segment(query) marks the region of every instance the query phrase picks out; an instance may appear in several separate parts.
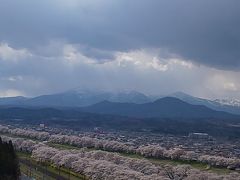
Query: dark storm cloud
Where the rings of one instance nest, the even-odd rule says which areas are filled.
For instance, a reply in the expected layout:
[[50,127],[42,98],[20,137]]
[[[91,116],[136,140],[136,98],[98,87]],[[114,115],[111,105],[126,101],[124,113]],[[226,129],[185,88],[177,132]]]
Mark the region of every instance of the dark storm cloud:
[[226,69],[239,70],[240,64],[240,1],[236,0],[174,0],[124,0],[120,1],[106,0],[94,1],[58,0],[54,0],[32,1],[33,0],[11,1],[1,0],[0,11],[0,40],[5,41],[16,47],[24,47],[32,49],[45,44],[54,39],[62,39],[70,43],[80,44],[90,48],[85,50],[85,55],[101,59],[107,59],[113,57],[109,51],[126,51],[143,48],[160,48],[165,49],[184,58],[203,64],[221,69]]

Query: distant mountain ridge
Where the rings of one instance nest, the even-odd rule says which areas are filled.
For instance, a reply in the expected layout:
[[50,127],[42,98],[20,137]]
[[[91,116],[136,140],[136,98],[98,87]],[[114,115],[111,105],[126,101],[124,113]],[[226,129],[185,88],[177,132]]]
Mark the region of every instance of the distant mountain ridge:
[[0,106],[13,106],[44,107],[84,107],[93,105],[100,102],[105,101],[123,103],[130,103],[141,104],[153,102],[158,99],[164,97],[172,97],[176,98],[193,105],[202,105],[207,107],[213,110],[226,112],[240,115],[240,106],[238,106],[238,102],[240,101],[234,100],[229,101],[225,100],[210,100],[196,97],[180,92],[173,93],[166,96],[149,96],[139,92],[135,91],[129,91],[111,92],[94,90],[79,89],[75,89],[60,93],[47,95],[43,95],[31,98],[21,97],[22,96],[16,97],[0,98]]
[[[228,100],[228,104],[226,101],[216,100],[211,100],[195,97],[189,95],[181,92],[177,92],[169,95],[168,96],[177,98],[188,103],[195,105],[203,105],[214,110],[218,111],[222,111],[234,114],[236,114],[240,115],[240,106],[233,105],[233,103],[231,104]],[[224,102],[226,103],[223,103]]]
[[179,99],[172,97],[165,97],[152,102],[143,104],[125,103],[120,103],[105,101],[87,107],[81,108],[84,112],[104,114],[119,115],[132,117],[145,118],[188,118],[186,119],[193,118],[220,118],[218,119],[225,118],[239,118],[239,117],[229,113],[218,111],[213,110],[205,106],[201,105],[193,105],[185,102]]
[[89,115],[91,114],[95,116],[106,115],[121,117],[144,118],[161,118],[159,119],[168,118],[177,120],[196,119],[210,119],[212,118],[216,120],[219,119],[240,120],[240,116],[231,114],[226,112],[216,111],[201,105],[193,105],[185,102],[176,98],[170,97],[164,97],[153,102],[141,104],[131,103],[122,103],[106,101],[103,101],[90,106],[78,108],[69,108],[39,107],[0,107],[0,118],[24,118],[35,119],[36,117],[41,118],[58,118],[62,119],[67,118],[72,118],[77,119],[83,115],[84,117],[84,114]]
[[102,91],[80,90],[72,90],[61,93],[54,94],[48,95],[43,95],[31,98],[20,97],[16,97],[0,98],[0,105],[24,106],[31,106],[54,107],[80,107],[87,106],[106,100],[113,102],[121,102],[140,103],[144,103],[149,102],[151,101],[149,97],[139,92],[135,91],[124,91],[115,93]]
[[22,96],[17,96],[15,97],[4,97],[0,98],[0,105],[20,105],[25,101],[29,98],[27,98]]

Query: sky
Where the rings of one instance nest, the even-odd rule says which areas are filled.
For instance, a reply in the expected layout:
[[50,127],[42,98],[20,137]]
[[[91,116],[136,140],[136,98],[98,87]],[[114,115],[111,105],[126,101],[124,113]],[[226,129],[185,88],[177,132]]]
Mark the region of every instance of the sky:
[[219,98],[240,98],[240,0],[234,0],[148,0],[43,0],[0,0],[0,97],[17,96],[34,96],[65,91],[73,88],[96,89],[111,91],[136,90],[148,94],[161,95],[181,91],[195,96],[214,99]]

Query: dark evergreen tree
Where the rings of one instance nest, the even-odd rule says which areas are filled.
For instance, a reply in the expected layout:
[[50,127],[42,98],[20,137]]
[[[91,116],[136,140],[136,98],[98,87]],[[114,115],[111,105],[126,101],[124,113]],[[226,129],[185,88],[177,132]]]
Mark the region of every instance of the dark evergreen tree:
[[18,180],[20,175],[19,163],[18,158],[15,152],[13,145],[11,141],[7,142],[2,142],[1,136],[0,138],[0,180]]

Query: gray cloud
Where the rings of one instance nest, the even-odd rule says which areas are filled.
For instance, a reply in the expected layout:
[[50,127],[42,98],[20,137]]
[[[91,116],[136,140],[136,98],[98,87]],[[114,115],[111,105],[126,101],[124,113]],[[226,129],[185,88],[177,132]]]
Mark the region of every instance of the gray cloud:
[[[113,1],[108,0],[94,1],[80,1],[72,0],[66,1],[62,0],[58,1],[54,0],[33,1],[29,0],[17,1],[7,1],[1,0],[0,13],[0,40],[8,42],[14,46],[31,48],[48,43],[51,40],[58,39],[62,39],[70,43],[81,44],[94,49],[99,49],[103,52],[112,51],[127,51],[135,49],[150,47],[168,49],[170,52],[201,64],[212,66],[221,69],[228,69],[239,70],[240,64],[240,9],[240,2],[236,0],[229,1],[225,0],[214,0],[210,1],[206,0],[198,1],[186,0],[180,1],[176,0],[168,1],[151,0]],[[111,53],[101,53],[91,50],[86,50],[86,55],[102,58],[108,57],[112,57]]]
[[134,89],[152,94],[166,94],[177,91],[183,91],[197,96],[208,97],[240,97],[240,81],[238,80],[240,64],[240,2],[236,0],[203,0],[199,1],[191,0],[123,0],[119,1],[105,0],[80,1],[76,0],[49,0],[35,1],[29,0],[13,1],[0,0],[0,96],[4,96],[21,94],[31,96],[58,92],[70,89],[74,87],[93,88],[112,90],[125,89],[130,90]]
[[[196,65],[175,57],[167,59],[164,53],[163,58],[158,50],[150,49],[141,50],[126,52],[118,52],[114,54],[114,59],[100,64],[98,59],[86,57],[81,51],[78,45],[67,44],[56,42],[47,46],[48,52],[41,47],[39,51],[44,52],[42,56],[30,52],[26,49],[15,49],[9,46],[9,53],[5,55],[5,59],[0,59],[0,96],[21,95],[33,96],[65,91],[76,87],[94,89],[99,89],[115,91],[120,90],[136,90],[151,94],[166,94],[178,91],[183,91],[197,96],[206,97],[239,97],[240,83],[238,77],[240,76],[239,72],[235,72],[212,69],[205,66],[196,66]],[[6,48],[7,44],[2,44],[0,48]],[[49,55],[48,51],[54,53]],[[21,51],[21,56],[18,55]]]

